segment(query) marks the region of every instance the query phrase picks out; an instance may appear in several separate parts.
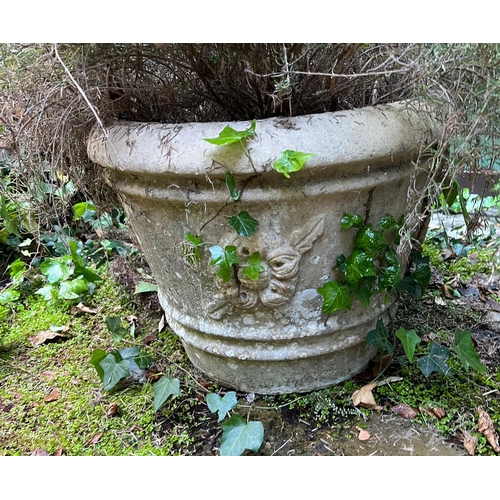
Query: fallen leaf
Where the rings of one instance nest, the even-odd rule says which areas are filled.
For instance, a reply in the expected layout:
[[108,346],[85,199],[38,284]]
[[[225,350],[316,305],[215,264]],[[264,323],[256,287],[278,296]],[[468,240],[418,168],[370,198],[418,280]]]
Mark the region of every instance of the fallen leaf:
[[114,402],[109,405],[106,415],[108,416],[108,417],[116,415],[120,413],[120,409],[118,403]]
[[489,443],[497,453],[500,452],[500,448],[499,439],[498,435],[494,428],[493,423],[489,415],[478,406],[477,411],[479,416],[478,425],[479,432],[481,432],[486,438]]
[[435,415],[431,409],[427,407],[419,407],[419,410],[422,412],[426,413],[428,416],[432,417],[436,416]]
[[61,448],[59,449],[58,449],[54,451],[53,456],[62,456],[63,449]]
[[77,306],[72,306],[70,311],[72,315],[76,315],[85,313],[92,314],[97,314],[98,312],[97,310],[89,308],[82,303],[81,302],[76,305]]
[[35,449],[31,454],[31,456],[50,456],[50,454],[44,449]]
[[417,415],[417,411],[413,408],[403,403],[391,408],[391,412],[392,411],[397,414],[404,418],[411,419],[415,418]]
[[460,437],[459,438],[462,442],[464,447],[470,456],[471,456],[475,455],[477,444],[477,437],[473,436],[470,435],[467,431],[463,431]]
[[371,383],[366,385],[352,394],[352,401],[354,406],[359,406],[370,409],[380,410],[384,408],[376,404],[372,391],[378,385],[376,381]]
[[46,379],[49,380],[53,380],[57,375],[55,371],[44,371],[46,372],[42,372],[41,377]]
[[126,317],[126,321],[127,320],[129,324],[135,323],[137,320],[138,319],[137,316],[131,314]]
[[446,304],[446,303],[441,297],[437,296],[434,299],[434,301],[436,305],[445,306]]
[[158,327],[158,333],[161,333],[163,330],[165,326],[165,315],[162,315],[162,316],[159,322]]
[[369,432],[362,428],[358,426],[356,426],[356,428],[359,432],[358,436],[358,440],[362,441],[366,441],[367,440],[371,437]]
[[94,436],[85,443],[85,447],[87,447],[93,444],[95,444],[102,438],[103,434],[103,432],[101,432],[94,435]]
[[49,330],[45,330],[47,331],[42,331],[37,334],[33,337],[28,338],[29,342],[34,346],[35,346],[53,341],[66,340],[68,337],[60,332]]
[[148,336],[143,339],[143,344],[146,345],[150,344],[151,343],[156,340],[157,340],[157,336],[153,334]]
[[58,388],[54,389],[44,398],[44,402],[50,402],[58,400],[61,396],[61,392]]
[[446,416],[446,412],[441,408],[432,408],[432,411],[435,416],[440,420]]

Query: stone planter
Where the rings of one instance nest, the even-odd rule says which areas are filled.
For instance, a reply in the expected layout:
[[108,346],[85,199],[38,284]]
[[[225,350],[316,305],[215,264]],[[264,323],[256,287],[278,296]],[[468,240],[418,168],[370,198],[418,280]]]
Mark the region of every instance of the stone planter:
[[[321,312],[322,298],[316,290],[331,278],[337,255],[351,252],[354,232],[340,229],[340,220],[345,212],[359,214],[370,223],[389,213],[398,219],[407,211],[407,193],[419,148],[433,140],[434,132],[424,115],[406,111],[404,103],[350,111],[257,121],[254,137],[246,143],[253,162],[253,167],[239,144],[216,147],[202,139],[216,137],[227,123],[192,123],[171,125],[152,123],[113,123],[107,137],[97,128],[88,141],[90,159],[109,169],[109,178],[123,200],[131,227],[159,285],[159,297],[171,329],[180,337],[192,363],[212,378],[239,390],[264,394],[304,392],[335,384],[363,370],[377,349],[364,347],[367,334],[381,317],[387,322],[395,298],[384,304],[383,297],[374,297],[370,309],[355,300],[352,309],[327,317]],[[235,245],[240,263],[227,283],[216,276],[208,247]],[[299,172],[292,173],[289,180],[272,169],[273,161],[288,149],[315,154]],[[260,223],[251,237],[239,237],[226,219],[244,210]],[[201,234],[204,244],[199,263],[185,254],[184,233]],[[242,274],[247,258],[258,250],[264,270],[256,281]],[[230,170],[243,194],[237,203],[230,202],[224,177]],[[236,130],[248,129],[249,122],[229,123]],[[425,177],[425,165],[419,165],[420,175]]]

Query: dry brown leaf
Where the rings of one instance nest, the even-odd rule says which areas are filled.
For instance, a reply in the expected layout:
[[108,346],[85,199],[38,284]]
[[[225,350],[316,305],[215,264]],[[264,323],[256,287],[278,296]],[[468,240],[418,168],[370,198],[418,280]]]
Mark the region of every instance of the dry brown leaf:
[[50,454],[44,449],[35,449],[31,454],[31,456],[50,456]]
[[54,389],[44,398],[44,402],[50,402],[58,400],[61,396],[61,392],[58,388]]
[[411,419],[415,418],[417,415],[417,411],[413,408],[403,403],[391,408],[391,412],[392,411],[401,416],[404,418]]
[[165,327],[165,315],[162,315],[162,316],[159,322],[158,327],[158,333],[161,333]]
[[42,331],[37,334],[33,337],[28,338],[29,342],[34,346],[53,341],[63,340],[69,338],[61,332],[58,332],[50,330],[45,330],[47,331]]
[[359,432],[358,436],[358,440],[362,441],[366,441],[367,440],[371,437],[369,432],[362,428],[358,426],[356,426],[356,428]]
[[499,439],[498,435],[494,428],[493,423],[489,415],[478,406],[477,411],[479,416],[478,425],[479,430],[486,438],[489,443],[497,453],[500,452],[500,448]]
[[441,408],[432,408],[432,411],[435,416],[440,420],[446,416],[446,412]]
[[463,445],[466,450],[470,456],[471,456],[475,455],[477,443],[477,437],[474,437],[465,431],[464,430],[463,437]]
[[46,372],[42,372],[41,377],[46,379],[49,380],[53,380],[57,375],[55,371],[44,371]]
[[71,309],[71,313],[72,315],[76,315],[84,313],[93,314],[97,314],[98,312],[97,310],[89,308],[82,303],[81,302],[76,305],[77,306],[72,306]]
[[352,394],[352,401],[354,406],[360,406],[365,408],[379,410],[384,408],[377,404],[371,391],[378,386],[377,382],[373,382],[366,385]]
[[431,409],[427,407],[419,407],[419,410],[422,412],[426,413],[428,416],[432,417],[436,416],[435,415]]
[[109,405],[106,415],[108,416],[108,417],[116,415],[120,413],[120,409],[118,403],[114,402]]
[[87,447],[93,444],[95,444],[102,438],[103,434],[103,432],[101,432],[94,435],[94,436],[85,443],[85,447]]
[[63,449],[61,448],[59,449],[58,449],[54,451],[53,456],[62,456]]
[[143,339],[143,344],[146,345],[147,345],[157,340],[157,336],[153,334],[148,336]]

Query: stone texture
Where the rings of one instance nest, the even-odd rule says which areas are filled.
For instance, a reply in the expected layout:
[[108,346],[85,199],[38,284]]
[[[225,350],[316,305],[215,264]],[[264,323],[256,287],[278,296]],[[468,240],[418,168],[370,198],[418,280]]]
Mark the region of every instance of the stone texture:
[[[339,221],[345,212],[358,214],[372,223],[389,213],[397,219],[406,214],[408,186],[415,172],[414,161],[421,146],[433,140],[434,133],[428,121],[414,111],[409,113],[402,104],[350,111],[257,121],[255,138],[246,142],[254,165],[249,162],[238,144],[218,147],[201,140],[217,136],[227,123],[195,123],[174,125],[127,123],[112,124],[107,137],[97,128],[88,143],[89,158],[109,169],[110,180],[122,197],[133,230],[160,286],[159,296],[170,326],[180,337],[193,364],[218,381],[241,390],[260,393],[282,393],[308,391],[332,385],[361,371],[376,351],[365,347],[366,336],[381,316],[388,322],[389,308],[394,306],[394,297],[385,304],[382,297],[373,300],[370,309],[356,302],[351,311],[341,311],[327,318],[321,312],[322,298],[315,290],[332,278],[337,255],[350,253],[355,230],[341,230]],[[236,275],[225,284],[215,275],[208,246],[236,246],[240,264]],[[316,154],[302,169],[286,179],[272,169],[272,163],[287,149]],[[248,238],[238,236],[226,218],[245,210],[260,223],[254,235]],[[183,244],[184,232],[201,233],[205,244],[200,262],[192,262]],[[248,279],[242,272],[250,256],[258,250],[264,270],[256,281]],[[224,173],[230,170],[243,193],[238,203],[229,203]],[[236,131],[248,128],[249,122],[229,123]]]

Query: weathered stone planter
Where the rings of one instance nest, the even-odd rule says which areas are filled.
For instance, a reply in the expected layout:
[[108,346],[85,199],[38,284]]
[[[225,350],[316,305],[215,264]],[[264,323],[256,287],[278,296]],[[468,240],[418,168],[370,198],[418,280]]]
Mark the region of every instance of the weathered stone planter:
[[[97,128],[89,140],[88,151],[91,159],[109,169],[110,179],[123,200],[133,230],[159,284],[159,296],[171,329],[179,335],[193,364],[219,382],[244,391],[266,394],[313,390],[335,384],[361,371],[377,350],[365,347],[366,336],[381,316],[387,321],[394,299],[385,304],[382,297],[372,299],[370,309],[355,301],[351,311],[343,310],[328,318],[321,312],[322,300],[316,289],[332,278],[337,255],[350,253],[354,232],[340,229],[340,221],[344,212],[359,214],[372,223],[388,213],[397,218],[405,214],[410,179],[416,172],[413,162],[421,146],[433,140],[433,129],[423,115],[406,111],[402,104],[350,111],[257,121],[255,137],[247,142],[255,171],[239,144],[217,147],[202,140],[217,136],[227,123],[193,123],[172,125],[118,122],[110,126],[108,138]],[[236,245],[240,263],[229,283],[224,283],[213,273],[208,246]],[[299,172],[292,173],[289,180],[272,169],[273,161],[288,149],[316,154]],[[244,210],[260,223],[254,235],[248,238],[238,236],[226,219]],[[183,248],[184,232],[201,233],[205,243],[200,262],[193,263]],[[264,271],[255,282],[241,273],[247,258],[259,250]],[[224,177],[230,170],[243,193],[239,202],[230,204]],[[236,131],[248,128],[249,122],[229,123]],[[420,165],[420,175],[425,176],[425,165]]]

